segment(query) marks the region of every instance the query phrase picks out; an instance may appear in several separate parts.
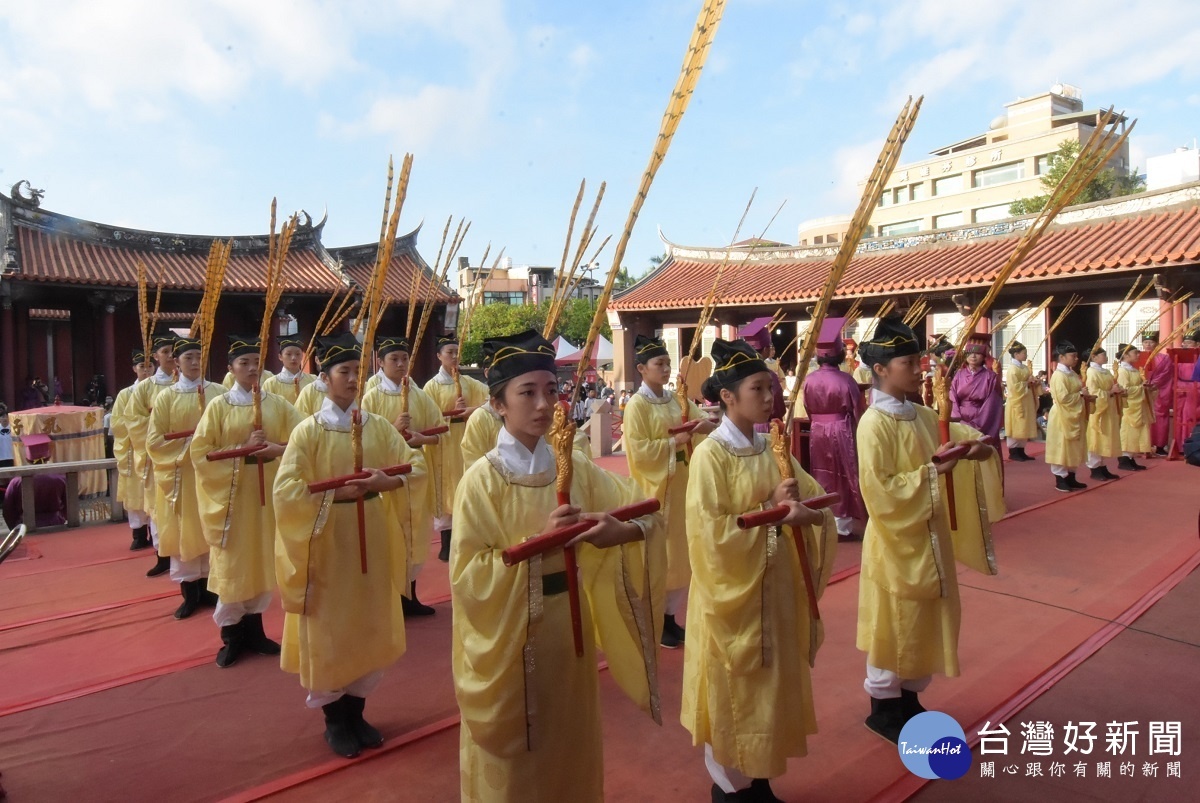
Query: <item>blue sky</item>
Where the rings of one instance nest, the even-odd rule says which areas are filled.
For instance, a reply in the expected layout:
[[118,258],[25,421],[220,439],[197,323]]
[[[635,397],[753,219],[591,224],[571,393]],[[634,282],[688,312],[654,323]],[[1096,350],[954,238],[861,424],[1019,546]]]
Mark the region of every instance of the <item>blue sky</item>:
[[[432,260],[447,215],[464,215],[474,223],[462,253],[478,259],[489,240],[519,263],[556,264],[579,179],[608,182],[599,233],[619,235],[698,11],[700,0],[648,0],[575,3],[532,0],[394,0],[390,2],[295,0],[103,0],[0,0],[0,185],[27,178],[46,191],[45,207],[69,215],[142,228],[223,235],[263,231],[273,194],[285,210],[305,208],[316,218],[329,207],[325,243],[343,246],[377,239],[387,157],[413,150],[416,160],[401,230],[426,220],[420,250]],[[926,102],[903,161],[983,131],[1010,100],[1043,92],[1057,80],[1082,87],[1087,107],[1114,105],[1140,120],[1130,148],[1135,165],[1200,137],[1200,18],[1185,0],[1061,2],[897,0],[885,3],[808,3],[791,0],[729,0],[705,73],[639,220],[625,263],[637,274],[661,251],[656,224],[677,244],[718,245],[727,242],[754,186],[760,194],[741,236],[757,235],[781,201],[788,204],[767,236],[794,243],[798,222],[853,210],[862,179],[906,94],[925,94]]]

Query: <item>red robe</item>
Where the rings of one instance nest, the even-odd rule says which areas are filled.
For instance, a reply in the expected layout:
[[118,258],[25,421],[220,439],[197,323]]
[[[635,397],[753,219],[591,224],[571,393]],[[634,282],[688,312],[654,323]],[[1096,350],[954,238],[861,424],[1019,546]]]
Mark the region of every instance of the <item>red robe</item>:
[[1169,442],[1170,428],[1170,411],[1172,406],[1175,371],[1171,358],[1165,353],[1160,352],[1145,370],[1145,384],[1156,389],[1157,393],[1153,400],[1155,420],[1151,425],[1151,443],[1154,448],[1165,448]]

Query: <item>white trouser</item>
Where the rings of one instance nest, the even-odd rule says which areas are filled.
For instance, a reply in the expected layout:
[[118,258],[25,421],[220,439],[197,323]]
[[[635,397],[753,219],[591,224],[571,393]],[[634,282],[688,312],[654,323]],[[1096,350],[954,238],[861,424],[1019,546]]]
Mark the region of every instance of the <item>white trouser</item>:
[[854,519],[851,517],[842,517],[834,516],[838,535],[843,536],[852,534]]
[[713,754],[712,745],[705,743],[705,764],[714,783],[728,795],[750,787],[752,780],[733,767],[726,767],[718,763]]
[[126,513],[128,518],[128,522],[131,529],[137,529],[150,523],[149,515],[142,511],[126,509]]
[[1103,464],[1103,459],[1098,453],[1088,452],[1086,462],[1087,468],[1092,469],[1100,468]]
[[1127,451],[1123,451],[1121,456],[1132,459],[1134,457],[1133,453]]
[[180,583],[187,581],[194,581],[207,576],[209,572],[209,557],[207,553],[190,561],[183,561],[176,557],[171,557],[170,577],[172,581]]
[[268,609],[274,592],[268,591],[249,600],[239,602],[227,603],[219,600],[214,611],[213,619],[216,624],[221,627],[231,626],[237,624],[248,614],[260,614]]
[[932,675],[913,679],[902,679],[894,672],[872,666],[868,663],[866,667],[866,677],[864,681],[864,689],[874,699],[892,699],[900,697],[902,689],[919,693],[927,688],[932,679]]
[[156,551],[159,545],[159,538],[157,524],[151,519],[149,523],[149,527],[152,543]]
[[1025,444],[1027,443],[1027,439],[1016,439],[1010,437],[1006,439],[1006,443],[1009,449],[1016,448],[1024,448]]
[[452,515],[448,515],[444,516],[435,516],[433,520],[434,524],[434,528],[440,535],[440,531],[452,529]]
[[1066,478],[1071,471],[1068,467],[1055,464],[1050,464],[1050,470],[1053,475],[1057,477]]
[[681,612],[686,611],[686,607],[689,588],[686,586],[682,588],[667,591],[665,605],[665,614],[669,616],[674,616]]
[[408,576],[408,581],[411,585],[418,578],[423,564],[421,563],[414,563],[409,565]]
[[384,670],[376,670],[351,682],[341,689],[329,691],[310,690],[306,700],[307,708],[320,708],[339,699],[345,695],[365,698],[375,690],[384,676]]

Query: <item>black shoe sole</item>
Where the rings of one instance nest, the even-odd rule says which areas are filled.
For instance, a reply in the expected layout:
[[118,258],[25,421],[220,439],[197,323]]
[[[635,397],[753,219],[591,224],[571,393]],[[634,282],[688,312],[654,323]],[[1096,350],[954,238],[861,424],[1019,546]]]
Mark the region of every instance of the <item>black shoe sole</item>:
[[898,733],[896,739],[892,739],[880,731],[873,728],[864,721],[863,724],[868,731],[882,739],[889,744],[894,746],[898,745],[899,736]]

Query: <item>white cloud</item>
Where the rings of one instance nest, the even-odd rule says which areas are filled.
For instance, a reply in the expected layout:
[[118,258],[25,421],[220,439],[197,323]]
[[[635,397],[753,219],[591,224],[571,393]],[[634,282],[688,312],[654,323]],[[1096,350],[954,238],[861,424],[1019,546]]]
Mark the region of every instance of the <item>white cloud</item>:
[[585,71],[597,59],[597,54],[591,46],[585,43],[581,43],[572,49],[568,57],[569,61],[574,68],[579,71]]
[[851,145],[842,146],[834,152],[833,161],[835,168],[835,184],[827,194],[829,208],[843,210],[847,209],[853,211],[856,207],[862,195],[862,186],[871,173],[883,145],[883,139],[878,139]]
[[435,145],[464,147],[477,140],[486,123],[492,88],[491,82],[486,80],[470,87],[427,84],[411,92],[387,94],[374,100],[361,118],[347,123],[340,122],[327,115],[321,117],[320,131],[327,136],[355,138],[367,135],[384,136],[396,141],[397,149],[424,153]]

